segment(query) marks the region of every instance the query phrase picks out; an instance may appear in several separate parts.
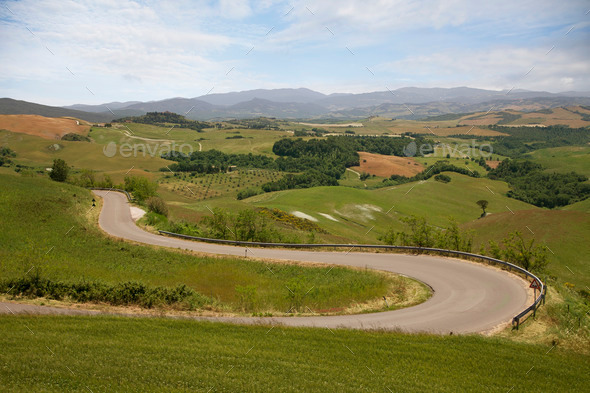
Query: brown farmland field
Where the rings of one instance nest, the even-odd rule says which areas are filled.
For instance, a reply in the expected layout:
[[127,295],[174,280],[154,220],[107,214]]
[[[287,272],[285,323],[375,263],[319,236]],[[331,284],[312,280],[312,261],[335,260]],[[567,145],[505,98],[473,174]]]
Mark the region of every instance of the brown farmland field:
[[18,133],[23,133],[41,137],[47,139],[59,139],[64,135],[70,133],[74,133],[83,135],[87,135],[90,127],[86,122],[77,120],[70,118],[54,118],[35,115],[0,115],[0,129],[3,129]]
[[423,171],[424,167],[413,158],[407,157],[388,156],[363,152],[359,152],[360,160],[360,166],[350,168],[358,172],[364,172],[382,177],[388,177],[394,174],[410,177],[415,175]]

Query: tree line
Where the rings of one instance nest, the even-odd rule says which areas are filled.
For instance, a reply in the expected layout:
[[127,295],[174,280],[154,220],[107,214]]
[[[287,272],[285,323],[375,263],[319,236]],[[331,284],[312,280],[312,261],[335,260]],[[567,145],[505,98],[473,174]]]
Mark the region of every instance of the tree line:
[[112,121],[117,123],[130,122],[154,125],[162,127],[168,127],[172,124],[180,128],[186,128],[201,132],[203,129],[215,127],[211,123],[186,119],[184,116],[171,112],[165,111],[167,112],[148,112],[144,115],[140,116],[133,116],[120,118]]
[[[572,128],[561,125],[556,125],[544,127],[509,127],[498,125],[490,125],[486,128],[509,135],[500,137],[482,136],[475,137],[479,141],[487,141],[492,142],[493,153],[513,158],[519,158],[530,152],[541,149],[564,146],[585,145],[590,143],[590,133],[588,128]],[[474,139],[473,135],[453,135],[453,137],[468,139]]]

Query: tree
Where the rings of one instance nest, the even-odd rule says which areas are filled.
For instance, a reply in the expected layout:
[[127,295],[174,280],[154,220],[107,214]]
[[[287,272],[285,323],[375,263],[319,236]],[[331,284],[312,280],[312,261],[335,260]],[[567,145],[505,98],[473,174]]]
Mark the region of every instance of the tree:
[[158,187],[157,183],[149,181],[147,178],[139,176],[128,176],[124,178],[125,190],[133,193],[133,195],[137,201],[142,202],[146,199],[155,195]]
[[50,173],[50,178],[55,181],[64,182],[67,178],[69,171],[69,167],[63,159],[54,159],[52,169]]
[[486,215],[486,209],[489,203],[487,200],[480,200],[475,203],[481,208],[482,208],[483,212],[481,216],[482,217]]
[[527,270],[539,272],[543,272],[548,262],[546,250],[544,247],[539,245],[535,246],[535,239],[533,238],[529,241],[525,241],[521,233],[517,231],[513,233],[509,233],[508,237],[503,240],[502,243],[504,247],[504,258],[508,261],[520,266]]

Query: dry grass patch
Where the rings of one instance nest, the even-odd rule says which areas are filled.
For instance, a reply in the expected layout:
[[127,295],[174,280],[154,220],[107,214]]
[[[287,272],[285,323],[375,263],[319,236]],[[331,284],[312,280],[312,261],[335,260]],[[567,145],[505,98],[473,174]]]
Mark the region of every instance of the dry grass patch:
[[35,115],[0,115],[0,129],[5,129],[14,132],[27,134],[41,137],[47,139],[59,139],[69,133],[74,133],[82,135],[87,135],[91,126],[85,122],[69,118],[54,118]]

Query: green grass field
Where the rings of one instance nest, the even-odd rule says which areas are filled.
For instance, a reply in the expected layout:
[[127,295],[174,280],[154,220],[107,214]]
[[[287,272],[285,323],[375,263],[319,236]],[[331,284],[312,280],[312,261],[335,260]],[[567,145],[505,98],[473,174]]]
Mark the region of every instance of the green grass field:
[[[319,187],[308,189],[282,191],[256,196],[245,200],[253,205],[279,209],[290,212],[297,211],[307,214],[317,220],[319,224],[332,234],[359,242],[375,243],[378,236],[384,233],[389,227],[394,226],[401,229],[399,218],[415,215],[427,218],[432,225],[446,226],[451,216],[460,223],[468,222],[477,219],[481,214],[481,209],[474,203],[481,198],[489,201],[488,211],[493,212],[507,211],[507,206],[514,211],[526,209],[537,209],[530,205],[504,196],[508,189],[507,183],[480,178],[474,178],[454,173],[448,173],[452,181],[446,184],[436,181],[432,178],[423,182],[416,182],[374,190],[364,190],[345,187]],[[321,214],[329,214],[335,221]]]
[[186,391],[209,392],[448,392],[586,392],[590,383],[590,357],[545,346],[515,343],[505,340],[475,336],[435,336],[341,330],[284,328],[276,326],[245,327],[212,323],[152,318],[14,316],[1,316],[0,321],[0,346],[0,385],[12,392],[113,391],[143,392],[147,391],[170,392]]
[[[25,165],[42,168],[51,167],[53,160],[57,158],[63,159],[76,169],[92,169],[98,172],[110,172],[126,171],[132,168],[142,171],[156,171],[172,162],[160,158],[141,153],[127,157],[117,154],[111,157],[104,156],[103,149],[110,140],[105,140],[104,144],[98,143],[76,142],[49,140],[29,135],[0,130],[0,145],[7,146],[17,152],[16,162]],[[63,147],[56,151],[49,148],[52,144],[58,144]],[[114,132],[108,129],[108,133]]]
[[414,286],[415,280],[403,279],[376,272],[335,267],[306,267],[294,264],[271,264],[238,258],[199,257],[169,250],[135,245],[108,238],[98,229],[95,221],[98,208],[91,210],[92,196],[88,190],[39,178],[26,178],[14,175],[0,175],[0,232],[4,234],[0,239],[0,276],[4,279],[23,277],[34,266],[34,272],[39,271],[42,277],[65,282],[99,281],[111,284],[134,281],[154,286],[174,287],[182,283],[219,302],[220,311],[239,311],[243,307],[236,286],[255,286],[256,312],[286,312],[290,307],[289,290],[286,285],[298,285],[305,288],[315,287],[305,298],[305,306],[313,310],[340,309],[393,294],[404,283]]
[[478,251],[480,244],[487,244],[490,239],[498,242],[507,236],[509,232],[519,231],[525,238],[530,239],[534,238],[537,244],[546,244],[550,263],[546,275],[554,275],[558,277],[561,285],[567,282],[575,284],[577,290],[590,288],[590,270],[588,265],[590,253],[590,214],[586,212],[542,209],[514,211],[515,215],[507,211],[491,215],[479,220],[464,224],[462,228],[475,230],[475,239],[474,250]]
[[590,147],[586,146],[568,146],[566,147],[561,147],[537,150],[528,154],[528,157],[533,160],[544,166],[548,172],[569,172],[573,171],[590,177]]

